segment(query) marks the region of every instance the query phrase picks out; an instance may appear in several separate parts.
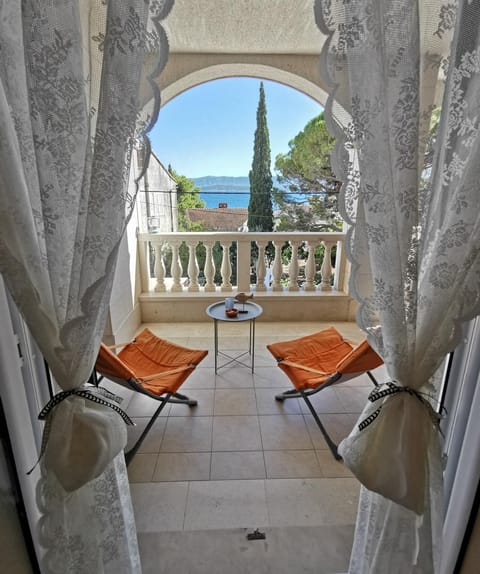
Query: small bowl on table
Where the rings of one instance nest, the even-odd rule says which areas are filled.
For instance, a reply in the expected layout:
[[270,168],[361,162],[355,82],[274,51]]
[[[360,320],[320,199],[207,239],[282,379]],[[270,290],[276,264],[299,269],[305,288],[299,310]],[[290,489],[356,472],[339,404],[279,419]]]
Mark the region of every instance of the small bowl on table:
[[228,318],[236,318],[238,314],[238,309],[234,308],[230,309],[226,309],[225,312]]

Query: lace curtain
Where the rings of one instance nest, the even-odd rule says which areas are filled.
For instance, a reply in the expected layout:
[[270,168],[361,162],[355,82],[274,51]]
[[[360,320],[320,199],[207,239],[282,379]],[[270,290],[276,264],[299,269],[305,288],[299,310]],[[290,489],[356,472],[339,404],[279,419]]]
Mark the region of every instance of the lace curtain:
[[315,13],[319,27],[329,37],[322,51],[322,72],[331,89],[326,114],[337,143],[333,158],[335,174],[345,182],[341,194],[342,213],[349,226],[346,249],[352,264],[351,292],[359,302],[358,322],[374,348],[383,357],[391,382],[372,394],[353,432],[339,447],[345,461],[363,485],[350,568],[350,574],[433,573],[438,567],[443,522],[441,448],[431,379],[447,353],[456,346],[460,323],[480,313],[480,149],[479,130],[480,72],[480,11],[478,1],[460,0],[456,3],[428,0],[316,0]]
[[70,572],[81,573],[140,572],[136,534],[122,449],[126,441],[125,423],[110,406],[110,397],[76,394],[89,378],[103,332],[119,244],[135,199],[127,190],[131,147],[155,121],[160,99],[153,78],[159,74],[167,58],[168,44],[160,23],[172,6],[173,0],[16,0],[0,3],[0,227],[0,271],[62,390],[76,391],[54,406],[47,416],[44,437],[46,444],[38,490],[38,504],[42,514],[39,537],[45,549],[42,569],[50,574]]

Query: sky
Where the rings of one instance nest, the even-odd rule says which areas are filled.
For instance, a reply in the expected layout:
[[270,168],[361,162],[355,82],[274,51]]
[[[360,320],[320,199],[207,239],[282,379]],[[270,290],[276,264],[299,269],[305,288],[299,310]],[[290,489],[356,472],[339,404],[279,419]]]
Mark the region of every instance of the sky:
[[[208,176],[248,176],[252,161],[256,117],[259,95],[260,80],[252,78],[228,78],[205,83],[186,91],[170,101],[161,108],[157,122],[150,133],[150,138],[154,152],[165,166],[171,165],[176,172],[189,178]],[[288,142],[314,117],[322,111],[321,105],[305,94],[281,84],[264,80],[265,93],[272,162],[272,175],[276,154],[288,152]]]

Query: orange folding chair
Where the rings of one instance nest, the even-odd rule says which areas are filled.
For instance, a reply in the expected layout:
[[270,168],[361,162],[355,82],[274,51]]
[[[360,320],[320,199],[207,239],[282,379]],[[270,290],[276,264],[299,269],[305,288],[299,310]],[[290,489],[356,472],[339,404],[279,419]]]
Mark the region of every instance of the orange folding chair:
[[295,388],[276,395],[276,400],[281,401],[290,398],[303,398],[321,431],[329,448],[336,459],[342,459],[337,451],[337,446],[328,434],[308,397],[334,384],[341,383],[365,373],[369,376],[374,385],[379,385],[370,371],[380,366],[383,362],[376,352],[372,349],[366,340],[354,348],[335,328],[331,327],[314,334],[288,341],[273,343],[266,346],[277,361],[278,365],[289,378]]
[[[97,383],[104,377],[125,387],[148,396],[160,402],[159,406],[153,415],[136,443],[125,455],[127,465],[130,463],[157,418],[167,403],[176,403],[185,404],[191,407],[198,405],[197,401],[177,392],[183,383],[209,352],[205,350],[194,350],[167,341],[156,336],[148,329],[144,329],[132,342],[108,347],[102,343],[100,348],[95,367],[96,372],[102,376],[96,379]],[[115,354],[112,349],[123,347],[119,353]]]

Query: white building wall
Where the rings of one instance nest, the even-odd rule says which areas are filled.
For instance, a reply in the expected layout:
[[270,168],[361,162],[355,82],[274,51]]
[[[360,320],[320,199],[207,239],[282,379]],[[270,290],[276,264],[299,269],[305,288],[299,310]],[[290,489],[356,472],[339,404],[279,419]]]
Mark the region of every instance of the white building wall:
[[[148,168],[144,176],[139,183],[139,189],[137,197],[137,219],[140,232],[158,231],[163,232],[178,231],[178,221],[176,187],[175,181],[154,153],[152,152],[150,158]],[[135,180],[141,172],[142,166],[142,159],[140,154],[135,154],[132,161],[131,180],[132,191],[134,191]]]
[[[110,344],[128,341],[133,337],[141,322],[141,315],[139,301],[139,296],[141,292],[141,283],[137,239],[137,233],[150,231],[169,232],[178,230],[178,222],[176,188],[176,183],[157,157],[152,152],[146,176],[140,180],[135,207],[120,248],[110,302],[109,314],[105,331],[105,342]],[[134,154],[131,167],[129,188],[132,196],[135,192],[135,181],[141,172],[141,158]]]

